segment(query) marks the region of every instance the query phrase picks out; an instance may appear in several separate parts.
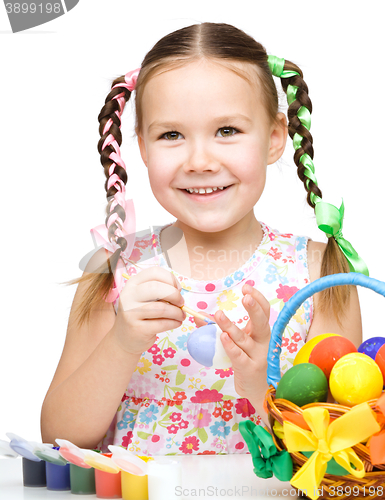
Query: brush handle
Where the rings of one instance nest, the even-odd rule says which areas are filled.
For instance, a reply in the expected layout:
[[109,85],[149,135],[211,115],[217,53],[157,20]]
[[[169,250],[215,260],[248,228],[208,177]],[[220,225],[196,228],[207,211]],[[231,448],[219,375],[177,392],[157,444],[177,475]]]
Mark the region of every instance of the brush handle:
[[212,321],[207,318],[203,315],[193,310],[186,306],[182,306],[181,309],[187,313],[191,314],[191,315],[208,323],[212,323]]
[[385,283],[376,279],[370,278],[363,274],[351,272],[349,273],[341,273],[327,276],[320,278],[309,284],[294,294],[285,304],[274,324],[269,345],[267,379],[268,384],[272,385],[276,388],[281,378],[280,367],[280,360],[282,336],[287,325],[303,302],[316,293],[335,286],[346,285],[350,285],[361,286],[372,290],[381,295],[385,296]]

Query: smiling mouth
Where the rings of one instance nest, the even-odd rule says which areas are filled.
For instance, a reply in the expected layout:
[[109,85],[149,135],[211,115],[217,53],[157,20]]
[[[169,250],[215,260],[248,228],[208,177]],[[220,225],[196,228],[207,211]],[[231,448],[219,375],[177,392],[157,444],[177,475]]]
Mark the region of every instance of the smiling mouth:
[[190,188],[190,190],[186,189],[183,189],[187,194],[195,196],[205,197],[212,196],[216,194],[219,194],[232,186],[230,184],[229,186],[214,188],[208,188],[206,189],[210,191],[209,192],[203,191],[205,192],[199,192],[198,188],[191,188],[195,190],[192,193]]

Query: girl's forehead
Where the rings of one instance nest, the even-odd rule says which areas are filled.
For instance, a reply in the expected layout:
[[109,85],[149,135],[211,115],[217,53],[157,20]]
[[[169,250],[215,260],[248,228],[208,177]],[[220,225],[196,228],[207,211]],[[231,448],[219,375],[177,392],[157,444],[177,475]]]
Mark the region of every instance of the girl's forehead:
[[236,83],[239,78],[251,85],[259,86],[258,67],[250,63],[223,59],[203,58],[198,59],[186,62],[180,61],[163,67],[152,75],[146,85],[146,87],[151,86],[156,86],[160,84],[175,85],[188,84],[191,80],[196,86],[199,82],[208,83],[216,83],[217,80],[225,79],[223,86],[227,84],[229,80]]
[[149,79],[144,88],[142,95],[142,107],[145,115],[152,114],[169,107],[171,102],[175,111],[190,107],[196,108],[205,105],[208,111],[215,106],[232,107],[242,106],[246,107],[261,104],[262,100],[260,93],[261,88],[256,67],[252,64],[235,61],[200,59],[175,67],[165,67]]

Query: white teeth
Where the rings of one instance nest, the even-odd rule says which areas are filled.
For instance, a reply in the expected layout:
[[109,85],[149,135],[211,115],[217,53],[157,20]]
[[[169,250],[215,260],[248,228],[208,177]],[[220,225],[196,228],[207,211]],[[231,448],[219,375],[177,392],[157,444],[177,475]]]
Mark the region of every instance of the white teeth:
[[214,188],[208,187],[210,188],[186,188],[187,191],[191,193],[206,194],[206,193],[209,194],[213,192],[213,191],[222,190],[225,188],[223,187],[212,187]]

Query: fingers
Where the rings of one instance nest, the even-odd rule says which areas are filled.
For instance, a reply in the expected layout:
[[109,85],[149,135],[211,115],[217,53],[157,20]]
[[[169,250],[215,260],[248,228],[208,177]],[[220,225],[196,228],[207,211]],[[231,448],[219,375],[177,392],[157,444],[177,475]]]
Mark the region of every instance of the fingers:
[[220,338],[227,355],[229,356],[232,366],[234,370],[238,369],[245,369],[245,368],[252,358],[240,347],[235,343],[227,332],[223,331]]
[[[221,311],[217,311],[215,314],[215,319],[222,331],[227,333],[231,341],[237,345],[247,356],[251,358],[256,355],[258,346],[252,337],[243,330],[239,329],[236,325],[231,322],[229,318]],[[221,340],[222,338],[226,339],[226,334],[225,336],[221,335]]]
[[130,310],[136,307],[138,303],[144,303],[158,301],[166,301],[180,308],[184,304],[184,300],[180,292],[181,287],[178,281],[174,275],[168,271],[157,266],[145,269],[138,274],[131,277],[124,287],[120,296],[120,302],[124,311]]
[[241,288],[244,295],[242,302],[250,318],[244,329],[245,333],[252,336],[253,339],[257,341],[262,342],[268,338],[270,338],[270,327],[269,323],[270,313],[270,305],[266,298],[257,290],[249,285],[246,284]]
[[157,302],[152,302],[146,303],[132,302],[130,310],[130,322],[135,325],[135,328],[144,329],[143,333],[150,334],[159,333],[163,331],[174,329],[180,327],[186,316],[185,312],[173,305],[162,301]]
[[135,288],[135,297],[138,302],[148,302],[152,301],[163,300],[171,303],[175,305],[180,307],[184,304],[184,300],[182,296],[179,291],[174,287],[168,284],[162,282],[156,281],[149,281],[138,285]]

